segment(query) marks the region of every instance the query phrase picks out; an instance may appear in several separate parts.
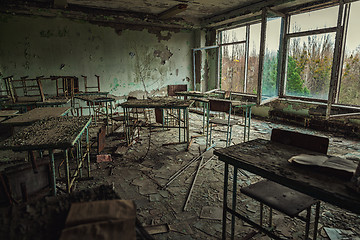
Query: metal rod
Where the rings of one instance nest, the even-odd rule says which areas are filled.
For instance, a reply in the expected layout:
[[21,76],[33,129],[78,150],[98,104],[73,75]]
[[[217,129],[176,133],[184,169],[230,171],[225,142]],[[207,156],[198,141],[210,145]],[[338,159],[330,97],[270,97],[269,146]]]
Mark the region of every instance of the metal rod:
[[202,164],[202,162],[204,158],[203,156],[202,156],[198,165],[196,173],[194,177],[190,188],[189,191],[188,195],[183,208],[183,211],[186,211],[187,209],[188,204],[190,200],[191,195],[196,181],[198,175]]

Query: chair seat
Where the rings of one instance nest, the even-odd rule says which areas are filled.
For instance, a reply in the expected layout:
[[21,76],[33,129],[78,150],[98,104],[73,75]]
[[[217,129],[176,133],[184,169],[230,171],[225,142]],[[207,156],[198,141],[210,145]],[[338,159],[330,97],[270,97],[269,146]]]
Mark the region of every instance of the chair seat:
[[[226,119],[221,119],[215,118],[217,119],[210,119],[209,122],[210,123],[221,125],[226,125],[227,127],[228,123],[228,120]],[[236,125],[239,122],[236,120],[230,120],[230,126]]]
[[[125,117],[123,116],[118,116],[114,117],[111,117],[112,120],[117,121],[124,121],[125,119]],[[131,117],[129,117],[130,122],[131,121],[136,119],[137,118]]]
[[274,209],[283,213],[291,217],[295,217],[301,212],[319,201],[305,194],[301,193],[279,184],[268,180],[264,180],[243,188],[240,190],[244,194]]

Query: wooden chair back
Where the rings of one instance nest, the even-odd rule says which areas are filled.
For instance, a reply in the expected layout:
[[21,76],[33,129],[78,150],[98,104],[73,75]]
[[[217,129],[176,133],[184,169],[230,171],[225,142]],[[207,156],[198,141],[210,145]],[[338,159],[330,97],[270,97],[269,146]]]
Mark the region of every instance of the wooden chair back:
[[312,135],[291,131],[280,129],[273,129],[272,132],[271,137],[271,141],[277,142],[279,143],[288,145],[301,148],[320,153],[325,154],[327,154],[328,147],[329,143],[329,139],[325,137],[323,137]]
[[186,84],[184,85],[168,85],[167,88],[167,95],[170,96],[176,96],[176,94],[174,93],[182,91],[187,91],[187,86]]

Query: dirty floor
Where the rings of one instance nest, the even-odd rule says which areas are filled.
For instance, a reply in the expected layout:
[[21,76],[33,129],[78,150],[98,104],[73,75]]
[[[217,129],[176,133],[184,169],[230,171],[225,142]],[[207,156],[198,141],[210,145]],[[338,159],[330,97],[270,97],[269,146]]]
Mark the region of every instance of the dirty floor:
[[[191,112],[190,117],[190,136],[196,136],[187,152],[185,144],[167,145],[167,144],[178,140],[178,129],[167,130],[157,129],[150,132],[147,128],[142,128],[138,139],[129,147],[124,146],[124,137],[121,126],[112,134],[106,138],[106,147],[102,154],[110,154],[112,161],[96,163],[95,146],[92,153],[91,170],[94,180],[76,182],[75,191],[93,188],[104,184],[113,186],[117,194],[123,199],[130,199],[136,202],[138,219],[146,226],[161,225],[165,233],[160,233],[153,235],[155,239],[221,239],[221,229],[223,186],[223,176],[224,164],[217,159],[212,153],[212,149],[205,153],[202,162],[203,167],[199,170],[197,178],[185,211],[184,206],[191,185],[201,158],[196,161],[169,184],[169,178],[178,170],[204,150],[206,138],[201,135],[202,123],[202,116]],[[328,154],[353,159],[360,159],[360,144],[358,139],[346,139],[333,133],[319,132],[302,128],[252,119],[250,139],[263,138],[269,140],[272,128],[280,128],[328,137],[330,141]],[[321,202],[319,239],[329,239],[324,228],[334,228],[350,230],[351,237],[348,239],[356,239],[360,234],[360,216],[340,209],[334,206]],[[289,218],[279,213],[274,213],[273,218],[277,233],[288,239],[302,239],[304,224],[300,221]],[[239,209],[255,219],[259,218],[259,206],[257,202],[241,196],[238,200]],[[236,220],[235,239],[239,239],[254,231],[252,227],[240,220]],[[219,126],[215,128],[222,131],[213,131],[213,137],[216,148],[225,147],[226,128]],[[238,175],[238,188],[248,185],[259,180],[258,176],[246,172]],[[243,127],[236,125],[233,129],[232,144],[240,143],[243,138]],[[252,239],[271,239],[261,234],[257,234]],[[231,185],[232,177],[230,173],[229,180]],[[231,227],[228,220],[228,232]],[[95,137],[96,128],[92,132]],[[237,119],[242,120],[237,115]]]

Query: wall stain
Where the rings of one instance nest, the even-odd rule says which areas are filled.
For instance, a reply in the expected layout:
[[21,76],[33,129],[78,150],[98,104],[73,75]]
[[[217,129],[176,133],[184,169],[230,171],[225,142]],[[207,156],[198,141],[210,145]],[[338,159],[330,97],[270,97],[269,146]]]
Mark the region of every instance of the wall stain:
[[173,52],[172,54],[166,45],[166,50],[162,51],[160,50],[156,50],[154,51],[154,55],[155,57],[159,57],[161,60],[161,64],[164,65],[168,59],[169,60],[173,54]]

